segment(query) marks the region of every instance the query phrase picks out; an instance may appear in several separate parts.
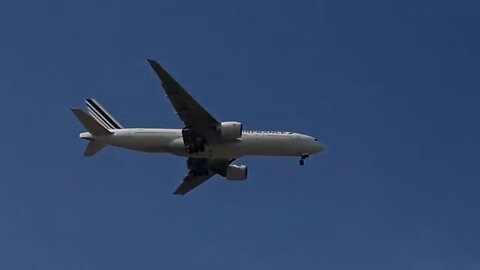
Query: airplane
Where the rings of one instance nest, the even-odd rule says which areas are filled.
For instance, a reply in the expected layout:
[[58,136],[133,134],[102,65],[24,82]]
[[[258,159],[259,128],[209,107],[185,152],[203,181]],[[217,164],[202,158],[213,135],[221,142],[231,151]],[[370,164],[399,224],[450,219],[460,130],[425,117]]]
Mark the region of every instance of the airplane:
[[247,180],[248,166],[233,164],[235,160],[245,156],[289,156],[300,157],[300,165],[303,166],[306,158],[325,149],[324,145],[313,137],[298,133],[281,131],[251,131],[243,130],[243,123],[232,121],[220,122],[201,106],[160,64],[153,60],[146,59],[160,80],[167,96],[184,125],[183,129],[147,128],[125,128],[94,99],[86,99],[88,113],[78,108],[71,109],[74,114],[87,131],[80,133],[79,137],[89,141],[84,153],[88,157],[92,157],[108,145],[137,151],[153,153],[168,153],[188,158],[187,162],[188,172],[179,187],[174,191],[174,195],[184,195],[215,175],[219,175],[231,181],[238,181]]

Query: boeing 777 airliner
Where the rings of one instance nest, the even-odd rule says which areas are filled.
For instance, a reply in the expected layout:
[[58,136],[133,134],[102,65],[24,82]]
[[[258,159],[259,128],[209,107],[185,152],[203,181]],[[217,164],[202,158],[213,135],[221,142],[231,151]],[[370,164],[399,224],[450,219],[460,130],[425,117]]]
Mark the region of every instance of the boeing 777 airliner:
[[144,152],[159,153],[167,153],[187,157],[188,174],[184,178],[182,183],[173,194],[184,195],[216,174],[220,175],[229,180],[247,180],[247,166],[232,164],[235,160],[247,155],[264,156],[295,156],[300,157],[300,165],[304,165],[304,160],[310,156],[324,150],[324,146],[316,139],[310,136],[292,132],[258,131],[244,131],[242,123],[238,122],[219,122],[207,111],[159,64],[153,60],[147,60],[159,78],[165,91],[177,114],[184,123],[184,129],[138,128],[125,128],[117,121],[94,99],[86,99],[88,114],[80,109],[72,109],[73,113],[83,125],[87,131],[80,134],[80,138],[90,141],[84,153],[85,156],[93,156],[108,145]]

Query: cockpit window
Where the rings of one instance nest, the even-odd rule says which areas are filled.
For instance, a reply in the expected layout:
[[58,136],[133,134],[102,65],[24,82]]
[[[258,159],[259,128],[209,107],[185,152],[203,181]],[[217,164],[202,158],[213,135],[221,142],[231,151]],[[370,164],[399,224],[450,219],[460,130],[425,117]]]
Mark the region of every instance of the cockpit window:
[[314,138],[314,141],[318,141],[318,139]]

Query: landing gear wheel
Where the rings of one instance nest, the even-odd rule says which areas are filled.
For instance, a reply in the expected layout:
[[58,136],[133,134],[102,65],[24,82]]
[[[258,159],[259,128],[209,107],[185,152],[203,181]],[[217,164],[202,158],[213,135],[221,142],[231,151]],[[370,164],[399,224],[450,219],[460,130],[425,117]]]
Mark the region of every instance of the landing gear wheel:
[[189,154],[193,154],[193,153],[197,152],[194,146],[189,146],[188,145],[187,150]]
[[187,147],[186,149],[190,155],[191,154],[200,152],[204,152],[205,150],[205,145],[202,143],[197,143],[199,144],[194,144]]
[[305,160],[305,159],[309,157],[309,155],[301,155],[301,158],[299,162],[300,164],[300,166],[304,166]]

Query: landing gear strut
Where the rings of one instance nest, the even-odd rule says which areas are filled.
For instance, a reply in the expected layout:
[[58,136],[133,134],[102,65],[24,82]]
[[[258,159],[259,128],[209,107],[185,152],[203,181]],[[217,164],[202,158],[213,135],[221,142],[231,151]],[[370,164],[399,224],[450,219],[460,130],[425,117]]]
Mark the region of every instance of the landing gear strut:
[[192,154],[205,151],[205,147],[206,141],[202,139],[198,136],[197,135],[194,129],[188,128],[184,128],[182,131],[182,135],[186,150],[189,154]]
[[198,142],[198,143],[191,145],[187,147],[187,150],[189,154],[201,152],[204,152],[205,150],[205,146],[203,142]]
[[309,155],[301,155],[301,158],[299,162],[300,166],[304,166],[305,160],[305,159],[309,157]]

